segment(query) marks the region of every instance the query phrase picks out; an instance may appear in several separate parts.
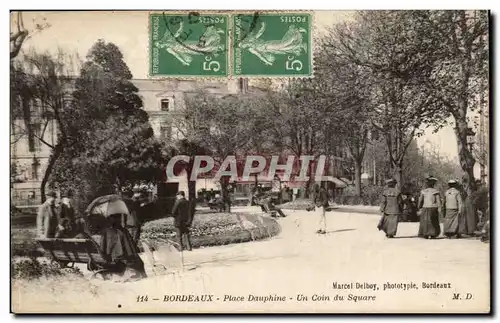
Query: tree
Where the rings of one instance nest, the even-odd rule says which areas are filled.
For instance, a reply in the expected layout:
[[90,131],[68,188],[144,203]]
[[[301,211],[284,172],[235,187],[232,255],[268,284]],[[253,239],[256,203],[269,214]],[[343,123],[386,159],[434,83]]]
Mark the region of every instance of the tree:
[[[244,155],[248,151],[253,138],[260,133],[262,125],[255,116],[259,114],[258,110],[263,108],[262,103],[266,101],[262,98],[252,98],[244,96],[237,97],[230,95],[220,98],[200,92],[196,95],[186,99],[186,105],[180,115],[187,142],[194,144],[195,149],[200,149],[214,159],[214,169],[218,170],[223,164],[227,157],[232,156]],[[228,188],[230,176],[222,176],[220,180],[221,185],[222,197],[225,202],[229,201]]]
[[475,161],[472,151],[468,148],[467,139],[469,129],[470,113],[481,107],[480,97],[488,91],[489,51],[488,42],[489,20],[487,11],[464,11],[440,11],[432,12],[427,21],[426,39],[432,39],[440,45],[435,50],[440,54],[439,59],[434,62],[433,70],[431,74],[421,80],[425,87],[433,89],[432,94],[453,118],[455,122],[455,131],[458,147],[460,164],[465,173],[468,184],[467,190],[469,195],[476,190],[476,185],[473,172]]
[[[482,105],[477,103],[481,93],[487,92],[488,82],[488,34],[489,24],[487,11],[397,11],[387,12],[383,11],[363,13],[358,17],[360,26],[357,30],[364,29],[362,33],[345,33],[344,54],[360,65],[368,66],[379,73],[386,73],[404,84],[410,85],[426,96],[439,109],[435,109],[432,118],[427,118],[422,122],[437,129],[443,125],[450,114],[454,120],[461,167],[466,174],[467,189],[469,196],[475,189],[475,183],[473,179],[474,157],[467,144],[467,137],[469,133],[469,113]],[[367,39],[371,50],[364,54],[358,48],[366,47]]]
[[50,24],[47,23],[45,18],[42,18],[42,22],[35,22],[34,18],[34,30],[30,32],[24,25],[23,15],[21,11],[11,14],[16,16],[12,17],[15,24],[14,31],[10,31],[10,58],[11,60],[17,57],[24,43],[37,32],[41,31],[46,28],[50,27]]
[[[327,125],[328,119],[323,118],[322,109],[324,105],[320,104],[315,87],[317,85],[309,80],[299,80],[291,81],[283,86],[281,90],[274,92],[269,95],[269,100],[270,108],[266,109],[267,119],[273,122],[268,128],[268,135],[273,145],[277,151],[287,154],[292,154],[296,157],[305,156],[312,156],[315,160],[324,152],[323,135],[321,132]],[[308,170],[309,180],[306,184],[306,189],[303,193],[307,194],[314,179],[313,174],[313,163],[311,162]]]
[[[54,168],[55,163],[62,153],[68,142],[67,124],[70,117],[68,110],[71,110],[70,90],[72,86],[71,67],[77,63],[78,59],[60,50],[55,56],[45,53],[41,54],[33,52],[24,55],[22,59],[11,63],[11,106],[13,131],[16,135],[13,144],[23,137],[27,137],[30,142],[38,141],[51,149],[51,155],[41,182],[41,191],[42,203],[45,199],[45,189]],[[46,140],[46,131],[51,127],[56,127],[58,134],[58,139],[56,145]]]
[[[372,125],[384,136],[389,154],[389,162],[396,178],[401,186],[403,178],[402,174],[405,154],[414,137],[423,134],[422,125],[433,127],[437,130],[445,124],[446,116],[435,98],[431,95],[432,89],[428,87],[423,87],[420,79],[432,73],[434,56],[430,54],[438,46],[439,40],[423,37],[427,30],[425,22],[429,19],[430,12],[424,11],[371,11],[359,13],[353,23],[345,24],[338,27],[336,31],[339,46],[336,55],[363,67],[367,67],[371,73],[371,84],[372,102],[375,107],[372,117]],[[427,51],[428,56],[420,55],[421,51]]]
[[[76,81],[73,96],[73,108],[66,111],[68,115],[66,127],[68,146],[57,166],[57,173],[52,180],[52,184],[61,187],[75,186],[79,190],[80,198],[87,202],[96,195],[112,193],[123,186],[139,181],[154,181],[161,176],[160,167],[162,162],[161,145],[155,140],[146,112],[142,109],[142,99],[137,95],[138,90],[130,81],[132,74],[123,60],[123,56],[116,45],[98,40],[91,49]],[[81,182],[75,183],[75,178]]]
[[[370,122],[371,118],[370,112],[373,108],[370,96],[369,72],[366,67],[359,66],[337,55],[339,46],[334,30],[330,30],[320,44],[319,54],[316,58],[317,73],[313,82],[316,84],[315,95],[316,100],[322,100],[316,105],[323,105],[325,118],[323,133],[325,134],[324,141],[326,145],[326,151],[332,145],[331,138],[338,138],[347,152],[354,165],[354,178],[356,195],[361,195],[361,170],[367,145],[372,127]],[[339,143],[334,140],[333,145]]]

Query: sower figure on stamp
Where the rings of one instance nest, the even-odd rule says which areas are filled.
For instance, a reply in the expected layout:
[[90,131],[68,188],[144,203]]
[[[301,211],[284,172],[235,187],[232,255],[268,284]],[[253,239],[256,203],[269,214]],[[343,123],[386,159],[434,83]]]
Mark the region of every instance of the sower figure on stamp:
[[450,180],[448,183],[449,189],[445,192],[444,209],[445,214],[444,217],[444,222],[443,227],[445,236],[451,238],[455,236],[460,239],[459,226],[459,218],[463,211],[463,205],[462,201],[461,192],[457,188],[458,181],[454,180]]
[[328,207],[328,195],[325,189],[321,187],[316,182],[313,187],[313,196],[312,201],[319,218],[319,224],[320,228],[315,233],[322,234],[326,234],[326,207]]
[[403,201],[401,193],[398,188],[396,188],[397,181],[393,178],[386,180],[387,187],[383,193],[382,196],[381,208],[380,209],[382,216],[379,222],[378,227],[379,230],[383,230],[386,234],[386,238],[392,238],[396,235],[397,231],[398,224],[399,218],[402,213],[403,207]]
[[57,228],[59,224],[59,215],[56,206],[55,200],[57,196],[55,192],[53,190],[47,194],[47,199],[40,207],[37,216],[37,228],[38,236],[42,238],[54,238],[56,233]]
[[421,191],[418,207],[421,209],[420,222],[418,236],[426,239],[430,238],[432,239],[437,237],[440,235],[441,231],[439,220],[439,216],[441,211],[441,199],[439,191],[434,188],[437,179],[431,176],[426,178],[427,188]]
[[192,217],[190,204],[185,197],[185,193],[183,191],[179,191],[176,197],[177,199],[173,207],[172,214],[174,217],[174,224],[176,229],[176,233],[178,238],[179,247],[181,251],[184,249],[183,243],[184,237],[186,241],[186,246],[187,250],[191,251],[192,247],[190,237],[190,231],[189,229],[192,223],[193,217]]

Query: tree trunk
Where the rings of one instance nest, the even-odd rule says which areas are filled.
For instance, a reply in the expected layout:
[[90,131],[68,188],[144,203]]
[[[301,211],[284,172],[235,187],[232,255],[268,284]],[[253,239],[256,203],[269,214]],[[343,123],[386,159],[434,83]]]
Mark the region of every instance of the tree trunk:
[[397,182],[397,186],[398,186],[400,190],[403,186],[403,167],[402,162],[395,165],[394,166],[394,178]]
[[41,192],[41,202],[44,203],[46,199],[45,192],[45,188],[50,178],[52,172],[54,168],[55,163],[62,153],[63,151],[63,147],[64,147],[62,142],[59,142],[54,148],[53,152],[50,158],[41,183],[40,194]]
[[224,211],[231,212],[230,199],[229,193],[228,191],[229,177],[222,177],[221,180],[221,195],[224,207]]
[[465,173],[465,178],[464,178],[467,183],[466,188],[466,192],[469,197],[476,189],[476,185],[474,177],[474,170],[475,160],[472,153],[467,145],[467,140],[468,126],[466,120],[456,120],[456,124],[455,131],[457,139],[459,158],[460,163],[461,167]]
[[361,196],[361,168],[362,160],[354,159],[355,177],[354,175],[355,188],[355,192],[356,196]]
[[310,192],[312,187],[315,182],[315,178],[314,177],[315,175],[314,170],[314,166],[312,162],[311,161],[308,165],[308,169],[309,179],[306,183],[305,192],[304,191],[305,196],[302,196],[306,198],[310,197]]

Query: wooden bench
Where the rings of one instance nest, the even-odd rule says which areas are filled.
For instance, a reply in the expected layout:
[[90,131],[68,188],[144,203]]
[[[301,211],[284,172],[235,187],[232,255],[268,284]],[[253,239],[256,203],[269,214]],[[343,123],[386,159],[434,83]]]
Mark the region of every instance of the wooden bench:
[[44,250],[45,255],[53,261],[59,264],[63,268],[67,267],[72,268],[75,263],[83,263],[87,264],[87,269],[93,272],[91,278],[95,278],[99,274],[105,279],[107,273],[111,272],[113,268],[113,264],[109,260],[101,251],[99,245],[94,241],[90,239],[68,239],[46,238],[40,238],[36,240]]

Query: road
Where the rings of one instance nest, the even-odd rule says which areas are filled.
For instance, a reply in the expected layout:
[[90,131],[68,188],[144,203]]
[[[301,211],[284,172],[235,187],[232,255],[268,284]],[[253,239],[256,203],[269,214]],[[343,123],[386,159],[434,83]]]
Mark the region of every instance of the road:
[[[140,282],[121,284],[106,282],[93,283],[92,291],[81,285],[79,292],[71,291],[52,283],[52,292],[41,298],[39,286],[36,297],[38,310],[49,307],[55,311],[168,312],[270,312],[329,312],[338,313],[361,312],[489,312],[489,245],[474,239],[452,240],[445,239],[429,240],[416,238],[419,223],[400,223],[396,238],[388,239],[376,229],[379,216],[354,213],[327,212],[327,235],[315,234],[317,221],[313,213],[304,211],[288,211],[289,217],[278,219],[282,227],[281,234],[268,240],[199,249],[184,253],[185,268],[192,269],[174,274],[153,273],[149,261],[145,258],[149,278]],[[212,294],[213,302],[164,302],[165,295],[190,295]],[[28,300],[34,296],[27,292],[30,287],[24,286],[19,291],[24,304],[34,304]],[[414,288],[410,290],[393,289],[384,287],[404,287],[401,283]],[[257,301],[255,296],[270,297],[275,301]],[[141,301],[140,296],[148,296],[148,301]],[[170,261],[178,256],[169,255]],[[437,288],[424,288],[424,284]],[[155,254],[159,260],[163,254]],[[76,303],[71,299],[82,299]],[[337,289],[332,288],[337,282]]]

